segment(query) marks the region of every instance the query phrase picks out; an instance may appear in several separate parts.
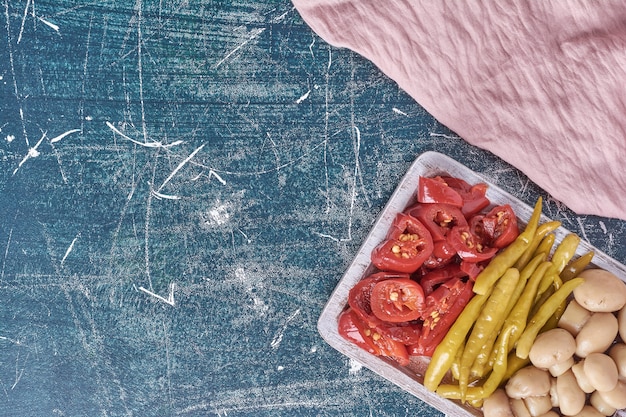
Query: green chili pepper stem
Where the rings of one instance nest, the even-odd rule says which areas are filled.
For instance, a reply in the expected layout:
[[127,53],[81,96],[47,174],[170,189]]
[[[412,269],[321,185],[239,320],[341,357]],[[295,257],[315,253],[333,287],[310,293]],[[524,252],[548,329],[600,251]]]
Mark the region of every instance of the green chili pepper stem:
[[455,359],[458,350],[465,340],[469,331],[478,317],[483,306],[487,300],[491,291],[489,291],[485,294],[473,296],[449,330],[443,340],[439,343],[434,352],[425,373],[424,380],[424,385],[426,389],[434,392],[440,383]]
[[518,340],[516,348],[516,355],[522,359],[527,358],[531,347],[534,341],[541,329],[576,287],[585,281],[581,278],[574,278],[564,284],[551,296],[541,306],[529,322],[526,328]]
[[476,278],[473,289],[476,294],[485,294],[504,273],[509,268],[513,266],[518,260],[531,243],[539,224],[542,210],[542,198],[539,197],[532,214],[526,227],[522,233],[508,246],[495,256]]

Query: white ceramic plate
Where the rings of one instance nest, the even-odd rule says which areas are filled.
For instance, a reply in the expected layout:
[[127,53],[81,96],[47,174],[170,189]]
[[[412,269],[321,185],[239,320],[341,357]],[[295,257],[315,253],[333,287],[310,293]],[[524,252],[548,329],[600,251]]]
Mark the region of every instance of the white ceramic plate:
[[[482,416],[481,412],[471,407],[462,405],[458,402],[445,399],[425,389],[423,385],[423,375],[428,364],[427,358],[413,357],[410,365],[406,367],[398,366],[394,361],[372,355],[341,337],[338,332],[338,319],[341,312],[346,308],[349,290],[358,282],[374,271],[374,267],[370,264],[370,253],[385,237],[396,214],[415,202],[415,194],[420,176],[432,176],[444,174],[464,179],[471,184],[483,182],[489,185],[487,196],[493,205],[510,204],[521,222],[527,222],[532,212],[531,207],[498,187],[482,176],[447,156],[436,152],[427,152],[420,155],[411,166],[392,195],[357,254],[355,258],[336,287],[322,312],[318,322],[318,329],[322,337],[335,349],[358,362],[449,416]],[[611,271],[626,282],[626,267],[582,240],[576,255],[580,255],[590,250],[595,252],[593,264],[597,266]],[[555,232],[558,243],[569,232],[561,227]],[[626,416],[623,411],[615,415]],[[544,216],[542,222],[550,220]]]

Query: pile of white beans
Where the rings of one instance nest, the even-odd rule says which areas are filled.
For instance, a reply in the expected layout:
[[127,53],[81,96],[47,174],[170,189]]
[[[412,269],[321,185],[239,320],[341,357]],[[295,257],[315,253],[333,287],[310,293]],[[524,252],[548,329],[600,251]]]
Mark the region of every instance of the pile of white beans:
[[537,337],[529,353],[530,364],[513,375],[505,385],[483,402],[484,417],[556,417],[561,416],[594,417],[612,416],[617,410],[626,408],[626,284],[613,274],[601,269],[588,269],[578,275],[586,280],[574,290],[573,296],[559,321],[557,328],[544,332]]

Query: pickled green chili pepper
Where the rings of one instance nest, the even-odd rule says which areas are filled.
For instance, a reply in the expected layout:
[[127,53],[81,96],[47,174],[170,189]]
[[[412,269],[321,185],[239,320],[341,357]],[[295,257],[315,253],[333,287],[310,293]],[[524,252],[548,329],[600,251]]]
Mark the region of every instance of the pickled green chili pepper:
[[553,268],[550,268],[545,274],[539,286],[537,293],[537,298],[544,296],[544,302],[546,297],[544,295],[551,286],[552,286],[556,289],[560,288],[562,282],[560,278],[556,272],[554,272]]
[[575,288],[584,282],[584,278],[573,278],[565,283],[551,296],[541,306],[529,322],[517,343],[516,350],[516,355],[522,359],[527,358],[532,344],[542,328],[550,318],[559,308]]
[[539,225],[535,234],[533,240],[520,259],[516,262],[514,266],[519,270],[523,269],[526,265],[534,256],[536,250],[540,243],[547,234],[555,230],[562,225],[560,221],[549,221]]
[[455,380],[459,380],[460,378],[460,362],[463,350],[464,350],[465,342],[463,342],[459,347],[457,350],[454,361],[453,362],[450,367],[450,372],[452,376]]
[[[481,378],[488,372],[492,369],[487,366],[489,362],[490,357],[493,351],[493,348],[499,333],[493,332],[487,339],[482,347],[480,351],[477,355],[471,367],[470,372],[470,377]],[[455,377],[458,381],[460,378],[460,374],[459,377]]]
[[476,278],[473,289],[476,294],[485,294],[504,273],[508,269],[514,265],[530,245],[534,237],[539,224],[542,210],[542,198],[539,197],[535,206],[532,214],[523,232],[508,246],[495,256]]
[[488,300],[479,315],[466,343],[461,359],[459,385],[463,395],[468,385],[471,367],[485,342],[491,335],[500,331],[499,325],[500,319],[504,315],[518,283],[520,274],[518,270],[514,268],[509,268],[497,282]]
[[595,254],[593,251],[589,251],[579,257],[572,260],[567,264],[563,270],[560,275],[561,281],[565,282],[575,277],[590,264]]
[[548,254],[552,251],[552,247],[553,247],[556,240],[556,236],[553,234],[547,234],[541,241],[535,251],[533,255],[538,255],[536,254],[543,253]]
[[506,319],[514,308],[525,289],[529,279],[538,267],[546,258],[546,254],[541,254],[531,259],[519,273],[519,279],[516,287],[507,304],[506,310],[500,317],[496,326],[498,331],[492,333],[484,343],[473,364],[470,374],[476,377],[483,377],[490,368],[486,366],[489,363],[496,340],[499,334],[499,330],[503,328]]
[[551,266],[551,261],[543,261],[534,271],[529,279],[523,292],[513,309],[505,321],[503,328],[512,327],[511,332],[509,348],[510,351],[525,329],[531,309],[533,307],[538,287],[545,273]]
[[509,379],[519,370],[523,368],[530,363],[530,358],[525,358],[523,359],[518,357],[514,352],[510,352],[507,358],[507,369],[502,381],[506,381]]
[[508,348],[509,344],[509,340],[511,333],[511,329],[503,329],[503,336],[497,347],[497,358],[493,366],[493,369],[487,380],[484,383],[482,387],[483,391],[483,398],[489,397],[500,385],[502,383],[507,372],[508,364],[508,356],[509,352]]
[[581,239],[578,235],[571,233],[564,237],[562,241],[558,244],[551,258],[553,265],[551,272],[554,272],[560,274],[571,260],[575,254]]
[[467,401],[476,403],[490,396],[500,385],[504,381],[507,374],[508,366],[508,348],[509,343],[510,329],[504,329],[500,344],[497,347],[497,359],[494,364],[493,370],[481,386],[467,387],[464,393],[459,385],[449,384],[442,384],[436,389],[437,394],[445,398],[461,400],[463,402]]
[[446,334],[444,338],[438,345],[434,351],[424,376],[424,384],[425,388],[434,392],[454,362],[458,350],[464,343],[468,333],[478,317],[491,292],[491,288],[484,294],[474,295],[457,318]]

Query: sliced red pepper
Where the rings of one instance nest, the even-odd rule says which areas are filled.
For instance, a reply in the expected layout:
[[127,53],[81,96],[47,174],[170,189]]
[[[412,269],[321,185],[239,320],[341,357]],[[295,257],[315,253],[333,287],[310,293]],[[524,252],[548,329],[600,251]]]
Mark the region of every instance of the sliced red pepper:
[[459,265],[460,268],[463,272],[471,281],[475,281],[476,277],[480,274],[486,265],[483,263],[475,262],[461,261]]
[[377,283],[383,280],[393,278],[398,278],[409,279],[409,274],[396,273],[378,272],[363,279],[350,289],[348,296],[348,303],[350,307],[369,327],[374,327],[381,324],[382,321],[375,316],[372,312],[371,305],[371,296],[372,290]]
[[373,354],[378,355],[380,354],[380,350],[374,343],[371,337],[371,332],[357,314],[351,309],[349,308],[340,314],[338,321],[338,331],[341,336],[357,345],[361,348]]
[[440,240],[444,240],[449,230],[455,226],[467,226],[467,221],[459,208],[450,205],[433,203],[434,204],[422,204],[418,203],[404,211],[408,214],[416,218],[427,228],[431,235],[434,242]]
[[405,213],[398,213],[385,240],[372,251],[371,258],[373,264],[381,270],[410,273],[414,272],[419,269],[426,259],[432,254],[433,248],[433,241],[427,228],[417,219]]
[[381,355],[388,357],[396,361],[399,365],[404,366],[409,364],[410,360],[407,348],[403,343],[393,340],[378,333],[374,332],[372,334],[372,339],[376,345],[381,351]]
[[490,245],[496,248],[503,248],[507,246],[515,240],[519,234],[519,230],[516,216],[512,208],[508,203],[504,205],[496,206],[485,215],[482,219],[482,227],[485,235],[489,237],[490,241]]
[[370,303],[373,314],[378,318],[384,321],[394,323],[406,322],[416,320],[421,317],[422,312],[424,308],[424,292],[421,285],[411,279],[387,279],[376,283],[372,290],[370,298]]
[[480,183],[473,185],[471,185],[462,179],[448,176],[442,176],[442,179],[447,183],[449,187],[453,189],[459,193],[463,200],[463,204],[461,210],[465,217],[469,218],[478,213],[489,206],[490,202],[486,195],[488,185],[484,183]]
[[425,260],[423,266],[429,269],[438,269],[450,264],[455,258],[456,254],[456,250],[452,246],[447,240],[440,240],[433,242],[433,252],[429,258]]
[[459,264],[453,263],[440,268],[429,271],[420,278],[419,282],[423,289],[426,296],[430,295],[435,289],[435,288],[444,283],[449,281],[453,278],[460,278],[466,276],[466,274],[461,268]]
[[341,336],[365,350],[378,356],[385,356],[393,359],[403,366],[409,364],[409,356],[405,345],[401,342],[389,338],[373,329],[369,328],[352,309],[348,309],[339,315],[338,331]]
[[479,237],[472,233],[468,226],[456,226],[448,233],[448,241],[455,249],[460,258],[464,261],[473,262],[481,262],[493,258],[498,250],[497,248],[486,246]]
[[392,324],[386,326],[378,327],[377,330],[381,334],[390,339],[401,343],[405,345],[410,345],[418,342],[421,335],[422,327],[421,321],[413,321],[409,322]]
[[426,308],[423,315],[424,320],[421,337],[417,344],[408,346],[409,355],[431,356],[437,346],[445,336],[451,326],[460,314],[466,305],[473,296],[473,291],[471,282],[465,282],[460,278],[452,278],[452,279],[438,287],[433,293],[426,297]]
[[351,309],[370,330],[374,330],[392,340],[407,344],[414,343],[414,340],[418,337],[421,330],[421,326],[414,326],[414,323],[409,322],[403,323],[393,323],[382,320],[375,315],[372,310],[372,291],[377,283],[387,280],[409,280],[409,274],[386,272],[378,272],[365,278],[358,283],[349,291],[348,298],[348,303]]
[[463,198],[455,189],[450,187],[443,178],[439,176],[433,177],[424,177],[420,176],[419,178],[417,194],[417,201],[420,203],[433,203],[448,204],[460,208],[463,206]]

